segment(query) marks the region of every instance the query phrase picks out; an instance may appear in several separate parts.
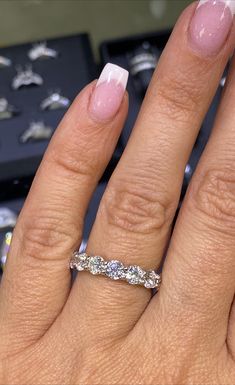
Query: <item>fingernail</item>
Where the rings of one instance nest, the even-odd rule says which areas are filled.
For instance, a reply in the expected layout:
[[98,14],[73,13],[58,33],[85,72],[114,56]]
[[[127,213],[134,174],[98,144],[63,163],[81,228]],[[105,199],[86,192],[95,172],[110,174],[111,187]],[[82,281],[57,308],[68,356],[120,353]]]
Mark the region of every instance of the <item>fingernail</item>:
[[233,24],[233,16],[235,13],[235,0],[201,0],[192,19],[189,30],[190,39],[193,47],[195,49],[206,55],[213,55],[219,53],[225,43]]
[[102,121],[108,120],[114,117],[118,111],[122,101],[125,91],[129,75],[128,71],[123,68],[113,64],[109,63],[105,65],[105,66],[99,78],[90,100],[90,107],[89,105],[90,112],[95,119]]

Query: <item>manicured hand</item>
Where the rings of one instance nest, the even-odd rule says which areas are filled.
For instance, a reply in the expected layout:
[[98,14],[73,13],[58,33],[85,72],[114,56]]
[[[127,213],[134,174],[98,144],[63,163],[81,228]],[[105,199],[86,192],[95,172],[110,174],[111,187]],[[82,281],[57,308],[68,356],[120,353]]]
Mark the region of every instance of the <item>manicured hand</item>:
[[128,111],[128,97],[125,91],[128,73],[119,67],[108,64],[104,69],[99,80],[87,86],[79,95],[59,126],[44,157],[16,226],[10,251],[0,290],[0,384],[5,385],[115,385],[183,385],[235,385],[235,307],[234,303],[235,281],[235,61],[233,61],[212,134],[192,180],[172,234],[172,224],[179,201],[185,167],[203,120],[217,88],[227,62],[235,47],[235,31],[233,26],[234,0],[203,0],[199,6],[195,2],[185,10],[178,22],[157,67],[127,147],[106,189],[88,242],[87,254],[103,256],[107,260],[118,259],[126,265],[138,265],[145,269],[158,269],[167,248],[160,290],[154,297],[147,288],[83,272],[79,273],[72,287],[69,263],[73,251],[79,248],[82,238],[84,217],[93,192],[112,155]]

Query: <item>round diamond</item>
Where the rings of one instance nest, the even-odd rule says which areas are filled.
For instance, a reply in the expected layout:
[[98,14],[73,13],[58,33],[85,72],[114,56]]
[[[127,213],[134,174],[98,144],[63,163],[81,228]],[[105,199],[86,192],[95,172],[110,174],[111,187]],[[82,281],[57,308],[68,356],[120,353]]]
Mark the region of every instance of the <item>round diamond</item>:
[[78,271],[82,271],[86,269],[88,265],[88,256],[84,253],[81,254],[75,253],[70,263],[70,267],[73,268],[75,267]]
[[153,271],[148,271],[145,276],[145,281],[144,285],[145,287],[150,289],[153,288],[157,288],[159,286],[160,282],[160,276]]
[[103,273],[105,268],[105,263],[103,258],[98,256],[93,256],[95,257],[90,257],[89,264],[89,271],[94,275]]
[[115,280],[117,280],[124,277],[124,273],[125,273],[124,267],[122,263],[118,261],[114,260],[113,260],[109,262],[108,262],[106,270],[106,275]]
[[132,284],[139,284],[143,282],[143,280],[145,273],[139,266],[129,266],[126,273],[126,278],[129,283]]

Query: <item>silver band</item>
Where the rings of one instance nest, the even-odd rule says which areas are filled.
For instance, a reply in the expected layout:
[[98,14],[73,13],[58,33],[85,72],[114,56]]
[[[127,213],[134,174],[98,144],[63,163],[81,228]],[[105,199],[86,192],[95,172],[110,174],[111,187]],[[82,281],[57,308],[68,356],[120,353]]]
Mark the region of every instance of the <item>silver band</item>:
[[47,43],[46,42],[42,42],[33,46],[28,53],[29,58],[33,61],[46,58],[57,58],[58,54],[59,53],[55,50],[51,48],[47,47]]
[[12,65],[12,61],[8,58],[6,57],[0,56],[0,68],[9,67]]
[[35,122],[31,122],[29,126],[23,133],[20,137],[20,142],[22,143],[26,143],[29,141],[33,141],[35,142],[43,140],[50,139],[53,133],[53,129],[49,126],[45,125],[46,124],[42,121],[37,121]]
[[62,108],[68,108],[70,104],[70,100],[67,98],[61,95],[60,92],[56,91],[57,92],[54,92],[41,102],[40,107],[43,110],[54,110]]
[[17,73],[15,77],[13,78],[12,82],[12,86],[13,90],[17,90],[25,86],[27,87],[33,85],[40,86],[43,84],[43,80],[41,76],[38,74],[33,72],[33,70],[31,64],[25,65],[25,69],[19,66],[16,69]]
[[77,250],[73,255],[70,262],[70,268],[75,269],[79,271],[87,271],[94,275],[103,275],[108,277],[114,280],[121,280],[133,285],[140,285],[145,287],[149,289],[159,289],[161,281],[161,277],[154,271],[146,271],[137,265],[125,266],[119,261],[116,260],[106,261],[100,256],[90,256],[85,253],[79,253]]

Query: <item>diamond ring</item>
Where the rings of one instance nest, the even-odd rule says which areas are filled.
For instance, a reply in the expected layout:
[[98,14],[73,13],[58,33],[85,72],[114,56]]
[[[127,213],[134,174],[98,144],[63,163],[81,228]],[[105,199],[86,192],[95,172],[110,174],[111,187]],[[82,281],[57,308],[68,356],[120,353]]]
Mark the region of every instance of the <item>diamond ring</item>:
[[57,58],[58,54],[59,53],[55,50],[51,48],[47,47],[47,43],[45,42],[41,42],[43,43],[36,44],[32,47],[28,53],[29,58],[33,61],[40,59],[51,58]]
[[9,67],[12,65],[12,61],[8,58],[3,56],[0,56],[0,68]]
[[0,98],[0,120],[12,118],[12,117],[17,115],[20,113],[19,109],[14,106],[10,104],[9,103],[7,99],[3,97],[4,98]]
[[68,107],[70,104],[70,100],[67,98],[61,95],[59,91],[54,91],[56,92],[51,93],[48,97],[41,102],[40,107],[43,110],[54,110],[62,108],[68,108]]
[[53,129],[49,126],[45,125],[46,124],[42,121],[33,121],[35,122],[31,122],[29,126],[23,133],[20,137],[20,142],[22,143],[26,143],[29,141],[33,141],[35,142],[43,140],[50,139],[53,133]]
[[140,267],[136,265],[124,266],[121,262],[117,260],[105,261],[103,257],[97,256],[90,256],[85,253],[80,253],[78,251],[74,252],[70,262],[70,268],[79,271],[87,271],[94,275],[103,275],[112,279],[113,280],[121,280],[133,285],[140,285],[146,288],[151,289],[159,289],[161,281],[161,277],[154,271],[145,271]]
[[38,74],[33,72],[31,65],[26,65],[24,70],[20,67],[17,68],[17,73],[15,77],[13,78],[12,82],[12,86],[13,90],[17,90],[25,86],[27,87],[33,85],[40,86],[43,84],[43,80],[41,76]]

